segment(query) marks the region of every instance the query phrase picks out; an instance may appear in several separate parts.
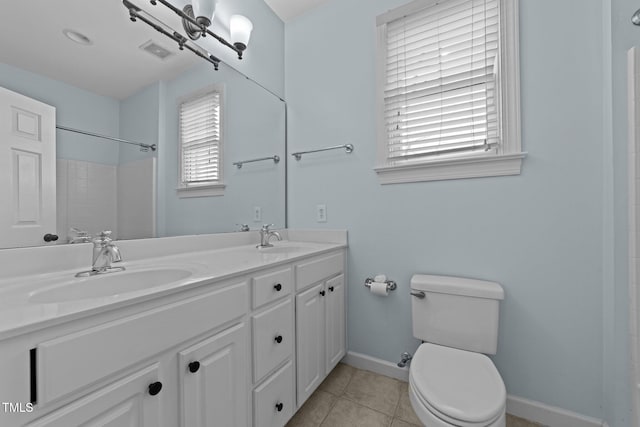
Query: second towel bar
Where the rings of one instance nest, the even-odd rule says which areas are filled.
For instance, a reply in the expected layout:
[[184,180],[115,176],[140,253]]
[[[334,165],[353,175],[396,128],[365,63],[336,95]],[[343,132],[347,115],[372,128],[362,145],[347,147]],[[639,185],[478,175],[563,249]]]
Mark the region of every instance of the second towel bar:
[[275,164],[279,163],[280,159],[280,157],[276,155],[273,155],[275,156],[260,158],[243,161],[233,163],[233,165],[240,169],[242,168],[243,164],[247,163],[260,162],[258,161],[272,160]]
[[351,144],[343,144],[345,145],[341,145],[325,148],[313,150],[297,152],[290,154],[295,157],[296,160],[301,160],[302,156],[302,155],[306,154],[326,151],[331,150],[341,149],[345,149],[348,154],[353,152],[355,147]]

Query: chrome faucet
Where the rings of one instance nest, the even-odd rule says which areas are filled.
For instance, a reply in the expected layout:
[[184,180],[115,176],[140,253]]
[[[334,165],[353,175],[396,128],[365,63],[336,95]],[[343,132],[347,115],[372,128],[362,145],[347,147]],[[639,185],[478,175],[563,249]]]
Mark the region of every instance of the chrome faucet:
[[268,240],[274,235],[280,242],[282,239],[281,235],[277,232],[269,229],[274,224],[265,224],[260,231],[260,244],[255,247],[259,248],[263,248],[274,247]]
[[82,272],[76,274],[76,277],[83,277],[125,270],[125,267],[112,267],[111,264],[123,261],[119,249],[110,237],[111,235],[111,231],[103,231],[96,236],[96,238],[92,240],[94,247],[93,246],[92,268],[91,270]]

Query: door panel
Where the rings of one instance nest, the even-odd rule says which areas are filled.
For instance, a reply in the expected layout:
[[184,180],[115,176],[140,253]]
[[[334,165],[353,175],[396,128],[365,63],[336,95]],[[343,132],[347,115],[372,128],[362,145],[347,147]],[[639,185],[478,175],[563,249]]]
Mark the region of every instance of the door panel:
[[56,161],[55,108],[6,89],[0,87],[0,183],[0,198],[3,202],[0,206],[0,247],[20,247],[41,245],[45,243],[43,236],[48,233],[56,234]]
[[297,403],[299,408],[313,392],[325,377],[325,365],[324,361],[325,355],[324,344],[325,334],[324,311],[325,297],[319,293],[324,291],[324,282],[311,288],[296,296],[296,318],[297,374]]

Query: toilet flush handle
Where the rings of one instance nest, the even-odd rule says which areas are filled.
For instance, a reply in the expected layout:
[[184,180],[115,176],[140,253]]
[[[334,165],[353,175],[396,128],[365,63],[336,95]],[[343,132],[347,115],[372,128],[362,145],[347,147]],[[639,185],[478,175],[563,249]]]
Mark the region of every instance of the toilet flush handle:
[[425,292],[421,291],[413,291],[409,294],[420,299],[424,299],[426,296]]

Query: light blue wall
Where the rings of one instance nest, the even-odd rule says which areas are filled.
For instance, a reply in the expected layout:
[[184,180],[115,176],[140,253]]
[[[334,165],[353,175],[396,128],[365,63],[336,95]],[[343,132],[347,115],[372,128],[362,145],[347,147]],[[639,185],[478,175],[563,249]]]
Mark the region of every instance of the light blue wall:
[[[56,107],[57,118],[56,123],[60,125],[92,132],[117,137],[119,132],[119,102],[114,99],[98,95],[61,82],[5,64],[0,63],[0,86],[38,100]],[[118,164],[118,144],[90,137],[62,131],[57,131],[57,157],[65,159],[82,160],[106,164]]]
[[[355,145],[355,153],[331,152],[290,163],[290,224],[293,228],[322,226],[349,229],[349,287],[348,324],[349,350],[396,362],[402,350],[414,351],[419,343],[412,337],[409,286],[411,274],[421,272],[466,276],[497,281],[505,288],[506,298],[501,307],[500,338],[496,364],[504,379],[509,393],[602,419],[603,367],[603,160],[603,35],[602,8],[600,0],[521,0],[522,120],[524,150],[528,152],[521,176],[380,186],[375,171],[375,16],[402,4],[406,0],[334,0],[287,24],[285,35],[285,91],[290,113],[289,144],[291,151],[350,142]],[[385,299],[368,294],[362,283],[366,277],[383,272],[399,283],[399,289]],[[327,204],[328,223],[315,223],[316,204]]]
[[[159,120],[160,112],[159,108],[160,96],[160,88],[161,82],[152,84],[127,98],[120,103],[120,138],[135,142],[151,145],[154,144],[158,145],[158,139],[160,131],[159,124]],[[119,163],[122,164],[155,156],[155,153],[151,151],[145,152],[141,151],[139,147],[127,144],[121,144],[119,151]]]
[[[159,179],[164,190],[159,195],[159,215],[160,235],[177,235],[222,232],[237,229],[236,223],[246,223],[255,228],[263,223],[273,223],[278,227],[284,227],[284,183],[285,165],[283,160],[277,165],[272,162],[248,164],[239,170],[231,164],[238,161],[277,155],[284,159],[284,105],[280,100],[234,71],[222,66],[215,73],[210,65],[204,63],[165,84],[164,135],[165,139],[159,153]],[[224,134],[224,181],[226,185],[224,197],[179,198],[176,192],[178,181],[178,108],[180,99],[216,83],[224,84],[223,118]],[[262,207],[262,221],[253,222],[253,206]]]

